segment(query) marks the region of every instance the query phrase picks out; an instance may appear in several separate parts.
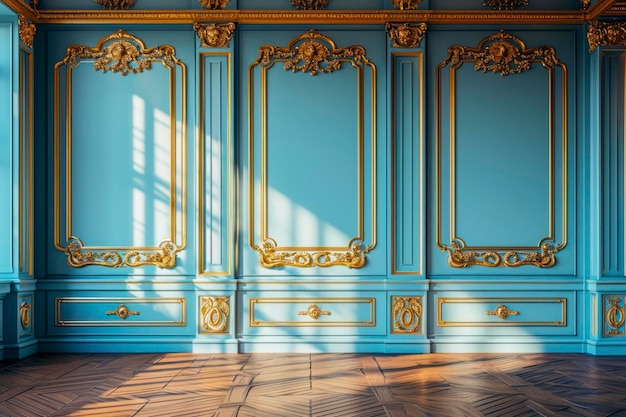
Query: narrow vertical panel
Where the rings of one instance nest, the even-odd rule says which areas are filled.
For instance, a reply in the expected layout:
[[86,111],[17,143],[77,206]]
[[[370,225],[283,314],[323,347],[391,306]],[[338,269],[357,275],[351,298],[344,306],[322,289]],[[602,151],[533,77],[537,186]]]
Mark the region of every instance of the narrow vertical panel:
[[602,229],[603,235],[601,253],[603,264],[603,276],[623,276],[625,271],[624,262],[624,140],[624,129],[626,105],[624,106],[626,82],[625,84],[626,70],[623,52],[607,51],[603,54],[601,79],[602,97],[602,131],[602,192],[603,196],[602,209]]
[[15,49],[15,39],[13,35],[14,29],[12,24],[8,22],[0,22],[0,42],[3,46],[0,50],[0,150],[0,165],[3,175],[0,185],[0,273],[13,273],[13,244],[14,240],[13,231],[13,205],[12,188],[14,180],[13,159],[13,141],[14,131],[13,127],[17,121],[14,117],[13,95],[16,91],[13,82],[14,78],[14,72],[17,68],[12,54]]
[[392,274],[421,275],[423,230],[422,223],[423,216],[421,203],[423,176],[423,133],[423,61],[421,52],[392,53],[392,96],[391,101],[392,123],[391,212],[391,270]]
[[231,201],[230,195],[232,166],[231,165],[231,56],[229,52],[200,53],[199,98],[199,209],[200,213],[199,224],[199,275],[229,275],[231,271]]
[[20,49],[19,55],[19,171],[19,259],[20,273],[32,276],[33,272],[33,124],[33,59],[32,52],[25,49]]

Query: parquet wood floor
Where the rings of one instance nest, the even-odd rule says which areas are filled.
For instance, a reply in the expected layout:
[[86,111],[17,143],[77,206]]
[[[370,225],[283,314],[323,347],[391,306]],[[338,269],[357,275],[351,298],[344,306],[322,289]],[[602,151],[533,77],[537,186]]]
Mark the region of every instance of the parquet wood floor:
[[13,363],[0,363],[0,416],[165,416],[262,417],[346,416],[365,417],[435,416],[440,417],[469,416],[626,416],[626,357],[596,357],[574,354],[431,354],[409,355],[328,354],[43,354]]

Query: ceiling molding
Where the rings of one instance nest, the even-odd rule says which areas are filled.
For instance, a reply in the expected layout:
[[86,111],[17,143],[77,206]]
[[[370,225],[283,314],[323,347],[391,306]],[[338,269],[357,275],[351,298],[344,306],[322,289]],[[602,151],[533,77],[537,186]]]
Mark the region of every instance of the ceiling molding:
[[25,3],[21,0],[0,0],[3,3],[18,14],[20,14],[32,21],[37,21],[37,16],[36,12],[32,7]]
[[585,13],[585,21],[592,21],[596,20],[602,16],[618,3],[622,3],[616,0],[599,0],[591,6]]

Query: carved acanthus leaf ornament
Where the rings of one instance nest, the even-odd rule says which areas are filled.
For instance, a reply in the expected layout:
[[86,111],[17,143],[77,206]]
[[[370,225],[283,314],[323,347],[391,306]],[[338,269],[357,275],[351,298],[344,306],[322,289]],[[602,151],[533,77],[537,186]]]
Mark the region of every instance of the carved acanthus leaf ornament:
[[204,331],[208,333],[223,333],[227,332],[230,314],[230,310],[229,297],[223,296],[214,297],[212,296],[203,296],[200,298],[201,306],[201,325]]
[[589,45],[589,50],[590,52],[601,46],[626,46],[626,22],[596,22],[589,25],[587,32],[587,37]]
[[20,39],[23,44],[32,49],[34,39],[36,32],[36,26],[32,23],[24,16],[20,14],[18,17],[18,30]]
[[419,46],[427,29],[427,25],[425,23],[415,24],[403,23],[405,24],[400,24],[386,23],[386,30],[394,48],[415,48]]
[[292,5],[296,7],[299,10],[321,10],[326,8],[328,4],[329,0],[291,0]]
[[230,0],[198,0],[201,4],[204,9],[213,10],[219,10],[224,9],[226,5]]
[[221,24],[214,24],[204,25],[196,22],[193,27],[197,34],[197,35],[201,42],[201,47],[206,48],[224,48],[228,47],[236,27],[235,23]]
[[519,7],[528,6],[528,0],[485,0],[483,4],[484,7],[489,7],[495,10],[513,10]]
[[94,251],[84,250],[83,242],[79,238],[71,237],[66,250],[68,257],[68,264],[73,267],[81,267],[89,265],[96,265],[110,267],[135,267],[153,265],[162,268],[171,268],[175,266],[176,260],[176,254],[180,249],[172,242],[167,240],[160,243],[158,251],[142,251],[132,250],[126,253],[122,253],[111,251]]
[[365,265],[365,255],[362,249],[362,242],[358,241],[350,241],[349,250],[340,252],[322,251],[315,252],[299,251],[289,251],[279,250],[276,243],[273,239],[267,238],[258,249],[260,256],[260,265],[266,268],[271,268],[281,266],[290,266],[304,268],[316,267],[345,266],[352,268],[359,268]]
[[98,4],[109,10],[126,10],[133,6],[136,0],[93,0]]
[[417,9],[422,0],[391,0],[394,5],[395,8],[401,10],[413,10]]

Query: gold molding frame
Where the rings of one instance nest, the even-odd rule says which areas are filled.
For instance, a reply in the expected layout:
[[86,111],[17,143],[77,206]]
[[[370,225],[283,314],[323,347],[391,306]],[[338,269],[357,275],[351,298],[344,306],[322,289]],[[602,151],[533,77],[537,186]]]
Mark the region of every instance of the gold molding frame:
[[413,10],[417,9],[422,0],[391,0],[391,1],[396,9],[403,10]]
[[622,337],[626,336],[626,295],[620,294],[605,294],[603,297],[603,313],[604,319],[603,332],[603,336],[608,337],[613,337],[617,336]]
[[[53,141],[54,155],[54,242],[55,248],[66,253],[68,257],[68,264],[73,267],[96,265],[110,267],[135,267],[152,265],[162,268],[173,268],[176,264],[176,254],[186,247],[186,175],[181,175],[179,192],[177,188],[177,164],[180,160],[182,173],[186,172],[187,149],[186,145],[186,66],[175,55],[175,49],[167,44],[147,49],[140,39],[122,30],[101,39],[94,48],[82,45],[72,45],[67,48],[66,56],[54,66],[53,82],[54,88],[54,137]],[[116,72],[124,76],[128,74],[138,74],[151,68],[153,62],[159,62],[169,70],[170,124],[171,128],[170,139],[171,150],[170,155],[170,237],[164,239],[156,246],[129,247],[87,246],[72,233],[72,136],[71,129],[66,129],[65,138],[65,175],[66,195],[65,220],[67,245],[63,246],[60,235],[61,209],[60,197],[61,123],[61,69],[65,66],[65,114],[64,121],[68,127],[72,124],[72,69],[78,65],[82,60],[93,61],[94,70],[104,72]],[[181,82],[180,143],[177,144],[176,70],[181,72]],[[181,225],[180,243],[173,242],[178,237],[177,225],[179,221]],[[180,220],[177,214],[177,194],[180,194]],[[182,151],[177,155],[177,145]]]
[[387,23],[385,29],[392,43],[392,47],[397,48],[414,48],[419,47],[425,33],[426,33],[427,27],[426,23],[413,24],[407,23],[398,24],[394,23]]
[[136,0],[93,0],[98,4],[102,6],[108,10],[126,10],[133,6]]
[[212,23],[214,24],[204,25],[200,23],[195,23],[193,28],[196,32],[199,39],[200,39],[202,48],[228,48],[236,27],[235,23],[220,24]]
[[482,6],[491,8],[495,10],[505,10],[509,11],[521,7],[528,6],[528,0],[485,0]]
[[[234,216],[232,212],[233,192],[233,180],[234,170],[233,166],[232,131],[232,110],[233,100],[232,77],[232,54],[228,52],[201,52],[199,56],[198,121],[198,199],[198,275],[222,276],[231,274],[231,268],[233,245],[233,239],[232,224]],[[204,93],[207,82],[205,73],[207,57],[224,57],[226,62],[226,76],[227,80],[226,87],[226,122],[227,126],[226,141],[227,175],[226,185],[227,213],[221,213],[226,215],[227,219],[224,229],[227,234],[226,243],[227,247],[226,262],[226,268],[218,271],[214,270],[209,271],[205,268],[206,262],[204,254],[206,239],[205,229],[207,216],[205,211],[207,206],[206,189],[206,179],[204,174],[207,163],[205,156],[207,144],[206,139],[206,129],[207,123],[204,115],[207,104],[207,98]]]
[[[562,327],[567,326],[567,298],[494,298],[449,298],[446,297],[437,299],[437,327],[488,327],[517,326],[549,326]],[[443,321],[443,306],[446,304],[497,304],[493,311],[489,310],[485,313],[485,316],[495,316],[502,320],[497,322],[487,321],[481,322],[457,321]],[[511,316],[521,316],[522,313],[509,310],[505,303],[530,304],[561,304],[561,319],[556,321],[552,320],[540,321],[514,320],[504,320]]]
[[230,0],[198,0],[201,4],[204,9],[213,10],[217,10],[224,9]]
[[[316,267],[345,266],[351,268],[360,268],[366,264],[365,255],[376,246],[376,108],[376,67],[365,57],[365,49],[361,46],[350,46],[338,49],[331,39],[314,30],[292,39],[287,47],[264,45],[259,48],[259,58],[250,65],[248,75],[248,118],[249,224],[249,246],[260,254],[260,264],[266,268],[288,266],[305,268]],[[267,71],[277,62],[284,62],[283,68],[287,71],[308,73],[314,76],[321,74],[329,74],[342,68],[344,62],[349,62],[358,73],[358,120],[358,232],[345,247],[305,247],[279,246],[275,240],[268,236],[267,225],[267,119],[267,92],[266,79]],[[364,242],[364,145],[365,141],[363,107],[364,94],[363,79],[363,70],[366,66],[370,68],[372,75],[371,105],[372,109],[371,143],[372,177],[372,227],[372,243],[366,246]],[[261,144],[260,227],[261,242],[257,244],[254,240],[255,228],[254,204],[255,200],[254,117],[254,69],[260,65],[261,110],[261,127],[260,140]]]
[[422,328],[422,316],[423,312],[422,301],[422,297],[418,296],[414,297],[410,296],[405,297],[401,296],[391,296],[391,334],[419,334],[423,333]]
[[200,334],[224,334],[229,332],[228,328],[230,317],[230,297],[226,296],[200,296]]
[[18,18],[18,30],[20,41],[26,46],[32,49],[33,45],[34,38],[36,33],[36,26],[31,22],[23,15],[19,13]]
[[626,46],[626,22],[592,22],[587,29],[587,38],[589,45],[589,52],[593,51],[600,46]]
[[[476,48],[460,46],[451,46],[448,50],[448,57],[437,66],[436,79],[436,241],[438,249],[449,252],[448,263],[451,267],[460,268],[475,265],[489,267],[516,267],[524,265],[532,265],[543,268],[555,266],[556,254],[567,245],[568,204],[567,199],[568,140],[567,109],[568,104],[567,91],[567,67],[557,59],[553,48],[546,46],[528,49],[520,39],[503,31],[501,31],[482,40]],[[539,239],[536,247],[528,246],[470,246],[461,238],[456,235],[455,226],[456,211],[455,188],[455,165],[456,161],[455,138],[455,117],[456,113],[455,90],[456,69],[462,66],[466,62],[473,63],[476,71],[497,73],[503,76],[519,73],[530,69],[532,63],[540,63],[548,72],[550,89],[549,176],[549,230],[546,236]],[[450,69],[450,107],[449,111],[450,135],[449,175],[450,179],[450,243],[446,244],[442,242],[442,133],[442,105],[441,88],[442,70],[448,65]],[[557,244],[555,236],[555,142],[554,112],[555,68],[561,69],[561,93],[562,123],[561,128],[562,204],[562,241]]]
[[26,272],[29,276],[33,276],[34,272],[34,156],[34,78],[34,59],[33,52],[20,46],[18,61],[19,71],[19,108],[26,111],[19,111],[19,176],[20,180],[19,193],[19,259],[20,271]]
[[[248,321],[250,327],[376,327],[376,298],[368,298],[249,298]],[[285,305],[306,305],[306,309],[295,311],[298,316],[306,316],[312,321],[298,321],[286,319],[277,321],[272,321],[255,318],[255,305],[272,304],[280,306]],[[366,320],[349,320],[327,321],[319,321],[320,316],[339,316],[339,314],[334,314],[330,309],[326,311],[327,305],[338,306],[346,305],[361,304],[369,306],[369,318]]]
[[[186,299],[182,297],[180,298],[116,298],[104,297],[100,298],[84,297],[58,297],[54,299],[55,307],[55,321],[54,323],[56,327],[131,327],[144,327],[161,326],[186,327]],[[114,310],[103,310],[101,314],[104,316],[117,316],[121,321],[90,319],[75,317],[65,320],[62,316],[62,305],[66,304],[88,304],[91,306],[90,310],[95,314],[97,305],[107,304],[118,305]],[[127,320],[129,316],[147,316],[138,311],[134,311],[128,306],[147,305],[174,305],[178,306],[179,320],[153,320],[140,318],[139,320]]]
[[328,4],[329,0],[291,0],[291,4],[299,10],[321,10],[326,8]]

